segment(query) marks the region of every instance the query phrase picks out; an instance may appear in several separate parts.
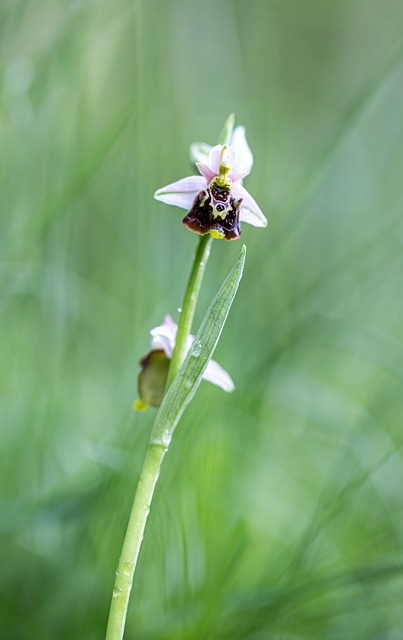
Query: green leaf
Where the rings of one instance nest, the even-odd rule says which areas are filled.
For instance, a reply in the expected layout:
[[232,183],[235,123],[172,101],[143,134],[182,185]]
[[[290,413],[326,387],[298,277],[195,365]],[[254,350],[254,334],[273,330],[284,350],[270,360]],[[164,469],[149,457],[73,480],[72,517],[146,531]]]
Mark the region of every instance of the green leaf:
[[158,413],[151,438],[153,443],[168,447],[174,430],[185,409],[194,396],[201,381],[204,372],[212,356],[217,345],[239,285],[242,276],[246,254],[246,248],[244,244],[242,250],[233,268],[221,287],[209,308],[192,345],[185,359],[164,398]]

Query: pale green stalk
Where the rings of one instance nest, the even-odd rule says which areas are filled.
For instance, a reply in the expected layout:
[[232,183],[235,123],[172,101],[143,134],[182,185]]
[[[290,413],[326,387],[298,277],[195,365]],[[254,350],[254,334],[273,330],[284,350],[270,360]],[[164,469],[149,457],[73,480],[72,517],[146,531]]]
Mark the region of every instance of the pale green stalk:
[[167,390],[181,365],[185,357],[187,350],[187,344],[190,333],[198,297],[205,269],[210,253],[212,237],[209,233],[200,237],[192,269],[187,286],[181,310],[180,315],[173,354],[170,365],[167,382]]
[[[106,640],[122,640],[124,631],[128,605],[134,574],[155,487],[160,472],[161,464],[168,447],[170,439],[159,438],[156,442],[154,427],[153,435],[147,451],[132,508],[117,572],[111,605],[106,636]],[[186,356],[188,337],[190,333],[196,305],[206,265],[210,252],[212,237],[208,234],[200,237],[192,269],[186,289],[179,321],[174,351],[169,370],[167,384],[167,390]],[[156,425],[159,419],[157,413]]]
[[147,451],[132,508],[122,550],[114,586],[106,636],[106,640],[121,640],[123,637],[129,600],[134,574],[154,491],[163,458],[167,450],[166,446],[155,443],[150,443]]

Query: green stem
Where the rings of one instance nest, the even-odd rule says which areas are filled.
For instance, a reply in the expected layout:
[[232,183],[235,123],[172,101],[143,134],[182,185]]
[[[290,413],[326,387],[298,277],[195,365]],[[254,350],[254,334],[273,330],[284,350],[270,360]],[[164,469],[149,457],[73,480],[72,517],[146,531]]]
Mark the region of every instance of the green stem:
[[122,640],[124,634],[125,624],[129,600],[134,574],[153,495],[155,486],[158,478],[162,461],[168,448],[160,444],[150,443],[143,466],[131,512],[117,572],[113,591],[106,636],[106,640]]
[[200,237],[192,269],[186,289],[179,320],[174,350],[168,374],[166,389],[168,389],[179,369],[186,355],[188,338],[190,333],[196,305],[207,261],[210,253],[212,238],[210,233]]
[[[164,438],[156,437],[153,431],[136,492],[123,545],[114,587],[106,635],[106,640],[122,640],[124,632],[129,599],[133,581],[134,574],[154,491],[159,475],[162,461],[166,453],[172,432],[172,427],[170,432]],[[196,305],[205,268],[210,252],[212,237],[208,234],[201,236],[186,290],[179,322],[174,351],[169,370],[166,390],[174,378],[186,355],[186,349]]]

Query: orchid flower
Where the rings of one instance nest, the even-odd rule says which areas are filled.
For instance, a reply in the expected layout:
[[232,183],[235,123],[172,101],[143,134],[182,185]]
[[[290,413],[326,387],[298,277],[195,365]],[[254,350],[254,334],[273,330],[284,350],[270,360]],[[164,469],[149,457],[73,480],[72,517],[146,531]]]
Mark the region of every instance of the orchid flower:
[[257,227],[266,227],[267,221],[259,206],[242,184],[243,179],[250,173],[253,163],[253,156],[246,139],[244,126],[237,126],[233,132],[227,144],[210,147],[205,143],[195,143],[190,146],[191,157],[201,175],[185,177],[156,191],[154,196],[157,200],[188,210],[187,214],[183,220],[183,224],[193,231],[202,235],[209,233],[214,237],[229,240],[238,239],[241,234],[240,222],[245,222]]
[[[172,357],[178,327],[170,315],[166,315],[162,324],[151,330],[151,351],[139,361],[142,368],[138,378],[138,388],[140,399],[134,403],[134,407],[139,410],[145,410],[150,406],[159,407],[163,398],[170,361]],[[229,392],[234,390],[234,384],[228,373],[214,360],[210,360],[203,375],[204,379]],[[187,352],[191,346],[195,338],[191,334],[187,341]]]
[[218,139],[219,144],[211,148],[201,142],[192,146],[192,153],[201,176],[188,177],[157,191],[155,198],[188,210],[182,223],[200,236],[180,311],[179,328],[168,314],[162,324],[151,330],[151,351],[140,361],[141,369],[138,378],[139,399],[134,403],[134,409],[145,410],[150,406],[161,407],[156,416],[132,508],[121,552],[112,595],[106,640],[123,639],[131,588],[148,516],[163,460],[175,429],[187,405],[192,400],[202,377],[230,393],[234,388],[233,381],[217,362],[211,360],[239,286],[245,263],[246,247],[243,246],[238,259],[210,305],[196,337],[190,333],[204,272],[209,256],[213,238],[238,239],[241,233],[240,220],[259,227],[266,226],[267,222],[258,205],[242,185],[242,180],[251,170],[253,157],[247,144],[244,127],[234,128],[234,115],[230,114]]

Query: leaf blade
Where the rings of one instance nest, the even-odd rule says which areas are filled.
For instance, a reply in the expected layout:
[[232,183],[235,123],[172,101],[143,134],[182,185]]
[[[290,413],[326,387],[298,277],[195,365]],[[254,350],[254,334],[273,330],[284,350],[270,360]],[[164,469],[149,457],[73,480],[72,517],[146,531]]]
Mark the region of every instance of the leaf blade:
[[203,374],[216,348],[242,277],[246,254],[246,248],[244,244],[241,252],[234,266],[213,300],[205,316],[193,343],[185,359],[164,398],[156,418],[151,439],[152,443],[168,446],[175,428],[187,406],[193,398],[202,379]]

